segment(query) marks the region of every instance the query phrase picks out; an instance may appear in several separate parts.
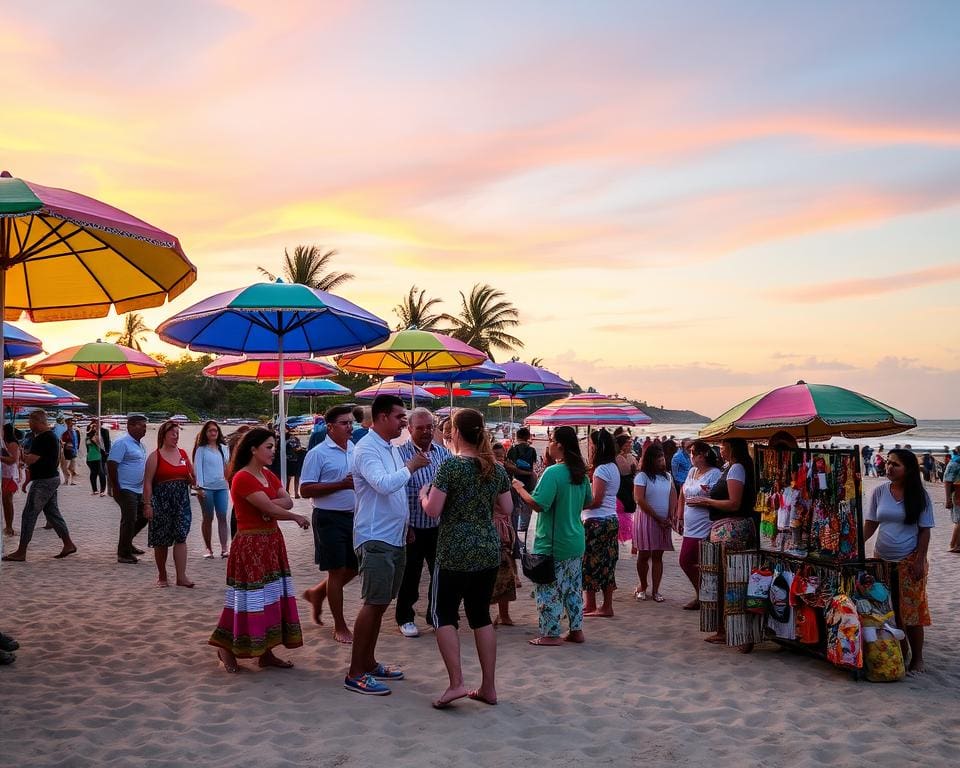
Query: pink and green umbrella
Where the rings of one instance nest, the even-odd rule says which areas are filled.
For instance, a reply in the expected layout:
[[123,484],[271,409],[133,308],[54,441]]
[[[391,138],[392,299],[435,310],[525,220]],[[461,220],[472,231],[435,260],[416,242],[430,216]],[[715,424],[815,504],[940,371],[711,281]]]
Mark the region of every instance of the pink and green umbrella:
[[594,393],[580,393],[554,401],[533,413],[524,420],[527,425],[548,426],[568,425],[573,426],[638,426],[652,423],[652,418],[624,399],[616,398]]
[[876,437],[899,433],[917,426],[914,418],[871,397],[833,385],[799,383],[778,388],[751,398],[735,406],[700,430],[700,437],[706,439],[741,438],[752,440],[766,440],[778,431],[786,431],[795,437],[817,442],[837,436],[849,438]]
[[[202,372],[205,376],[227,380],[248,381],[258,381],[279,380],[279,356],[275,355],[222,355],[203,368]],[[338,371],[337,367],[324,360],[313,358],[308,355],[284,355],[284,376],[295,378],[319,378],[335,375]]]
[[142,352],[122,345],[98,341],[71,347],[50,355],[25,369],[25,373],[47,378],[97,382],[97,418],[101,418],[102,392],[102,381],[124,380],[162,376],[166,369],[164,365]]

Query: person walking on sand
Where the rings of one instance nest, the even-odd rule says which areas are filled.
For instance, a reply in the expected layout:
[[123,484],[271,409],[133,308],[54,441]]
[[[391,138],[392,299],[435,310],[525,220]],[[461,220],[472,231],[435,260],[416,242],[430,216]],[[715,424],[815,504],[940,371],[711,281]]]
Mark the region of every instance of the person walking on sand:
[[956,446],[953,451],[943,473],[943,477],[945,497],[945,507],[950,513],[954,526],[948,551],[952,553],[960,553],[960,446]]
[[134,538],[147,524],[144,509],[143,485],[146,462],[146,451],[141,441],[146,433],[147,421],[144,415],[132,414],[127,417],[126,433],[114,442],[108,454],[107,467],[109,493],[120,508],[120,520],[117,553],[118,563],[135,564],[139,561],[136,556],[144,554],[143,550],[137,548],[133,542]]
[[323,442],[308,451],[303,463],[300,484],[300,495],[313,501],[312,521],[315,561],[321,571],[327,571],[327,577],[303,593],[303,598],[311,604],[314,624],[322,625],[321,613],[324,600],[328,598],[334,623],[334,639],[341,643],[352,643],[353,636],[344,618],[343,607],[343,589],[357,575],[358,565],[353,546],[353,528],[356,497],[351,469],[355,447],[349,438],[354,424],[350,406],[338,405],[329,409],[324,416],[328,434]]
[[406,550],[406,560],[403,577],[396,602],[395,619],[401,634],[405,637],[411,638],[419,636],[419,631],[415,623],[415,605],[419,599],[419,585],[425,560],[431,577],[425,616],[432,617],[432,604],[434,569],[436,556],[439,520],[426,515],[421,505],[420,489],[431,486],[438,468],[451,454],[447,449],[434,441],[434,415],[425,408],[416,408],[409,414],[408,421],[409,440],[398,447],[401,460],[408,461],[418,453],[430,459],[430,464],[412,473],[406,489],[410,521]]
[[428,465],[430,460],[418,453],[405,463],[390,442],[399,437],[406,425],[406,413],[401,399],[391,395],[378,395],[372,405],[373,424],[370,432],[356,444],[353,467],[354,486],[357,497],[354,525],[354,546],[359,564],[362,605],[355,620],[350,667],[343,683],[347,690],[366,695],[387,695],[392,691],[381,680],[400,680],[404,676],[402,671],[376,661],[376,647],[384,613],[399,591],[405,563],[406,530],[409,514],[405,488],[413,472]]
[[85,433],[85,459],[88,469],[92,496],[105,496],[107,488],[107,478],[104,459],[107,452],[103,445],[97,420],[93,419],[88,426]]
[[153,547],[158,574],[157,587],[169,587],[166,569],[168,548],[172,547],[176,574],[176,586],[192,588],[195,584],[186,577],[187,548],[186,541],[191,525],[190,487],[196,483],[192,465],[186,452],[178,447],[180,428],[176,422],[166,421],[158,430],[157,449],[147,457],[144,475],[144,514],[148,522],[148,546]]
[[60,446],[49,425],[45,411],[36,409],[29,415],[29,423],[33,436],[29,450],[22,454],[23,460],[30,470],[30,482],[26,501],[22,513],[19,546],[13,553],[3,557],[2,561],[21,562],[26,561],[26,552],[34,531],[38,516],[41,512],[63,542],[62,551],[53,557],[60,560],[76,552],[77,547],[70,537],[68,527],[58,507],[58,489],[61,483],[59,472]]
[[78,475],[76,468],[80,442],[80,432],[75,428],[74,418],[66,418],[65,423],[65,428],[60,438],[62,443],[61,467],[64,478],[64,485],[76,485],[76,479]]
[[0,474],[2,485],[3,529],[4,536],[12,536],[16,533],[13,528],[14,512],[13,496],[19,488],[19,484],[21,453],[21,447],[16,438],[16,434],[12,424],[6,423],[3,427],[2,451],[0,449],[0,466],[2,470]]
[[[448,688],[432,703],[435,709],[448,708],[454,700],[466,697],[492,705],[497,703],[495,679],[496,653],[496,632],[491,620],[489,608],[500,564],[500,537],[494,523],[494,509],[499,506],[502,517],[508,517],[512,504],[509,478],[505,469],[496,463],[482,415],[474,409],[459,409],[453,417],[452,439],[456,455],[448,458],[438,468],[432,485],[425,485],[419,494],[424,514],[440,521],[431,594],[433,598],[431,622],[436,628],[437,644],[448,674]],[[481,685],[469,692],[464,684],[458,632],[461,602],[474,637],[481,670]]]
[[197,494],[202,513],[201,532],[204,544],[204,559],[210,559],[214,557],[212,549],[212,533],[214,515],[218,525],[218,537],[221,551],[220,558],[227,558],[229,554],[229,537],[227,515],[229,504],[229,486],[226,477],[230,454],[226,440],[217,422],[211,420],[204,423],[197,435],[192,456],[196,476]]
[[246,432],[236,447],[228,473],[231,485],[231,495],[239,525],[227,561],[227,590],[223,608],[217,626],[208,642],[217,649],[219,662],[227,673],[239,673],[238,658],[257,658],[259,667],[292,668],[294,663],[274,656],[273,649],[281,644],[288,649],[303,646],[302,632],[284,539],[277,521],[290,520],[306,531],[311,524],[305,517],[292,512],[293,502],[281,485],[279,478],[269,470],[278,446],[271,430],[259,426]]
[[[564,642],[583,643],[583,600],[582,560],[585,549],[585,535],[580,513],[592,500],[591,488],[575,429],[569,426],[558,426],[553,431],[547,447],[547,459],[553,463],[544,470],[532,495],[527,492],[519,479],[513,479],[513,487],[525,502],[538,513],[533,553],[554,556],[555,579],[549,584],[536,584],[535,595],[539,618],[539,636],[528,641],[533,646],[559,646]],[[561,617],[567,616],[570,631],[561,639]]]

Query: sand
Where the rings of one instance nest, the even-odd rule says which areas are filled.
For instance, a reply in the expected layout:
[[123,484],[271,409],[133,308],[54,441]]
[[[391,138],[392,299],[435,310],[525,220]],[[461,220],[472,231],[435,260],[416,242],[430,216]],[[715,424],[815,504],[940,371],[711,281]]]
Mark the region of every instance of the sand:
[[[951,526],[938,487],[929,486],[938,503],[931,552],[930,602],[935,625],[927,630],[926,676],[884,686],[857,681],[826,663],[763,644],[749,657],[704,643],[694,613],[679,609],[691,593],[672,552],[665,556],[664,604],[634,601],[635,563],[622,549],[615,619],[587,619],[585,645],[535,649],[525,642],[536,634],[536,614],[526,586],[512,609],[518,626],[498,629],[498,707],[463,700],[446,712],[431,710],[429,702],[445,688],[446,677],[431,632],[410,640],[399,635],[389,613],[379,645],[379,659],[404,666],[407,676],[387,698],[362,697],[341,688],[350,649],[333,641],[330,628],[311,625],[307,605],[300,603],[306,646],[277,654],[295,661],[294,670],[259,670],[246,660],[242,674],[228,676],[218,667],[208,640],[222,606],[225,560],[202,560],[198,509],[190,536],[189,574],[197,588],[155,589],[156,572],[149,554],[136,566],[115,563],[117,509],[109,498],[91,497],[86,484],[61,488],[60,503],[80,552],[64,561],[50,559],[60,548],[55,533],[38,528],[24,564],[5,562],[0,570],[0,628],[22,643],[15,665],[0,668],[0,758],[10,766],[507,766],[557,763],[597,766],[658,765],[897,765],[921,759],[925,765],[955,765],[958,747],[960,662],[952,651],[960,609],[960,556],[945,553]],[[316,582],[311,533],[283,524],[298,592]],[[480,680],[469,631],[461,630],[467,686]],[[347,619],[356,615],[359,588],[355,582],[347,588]]]

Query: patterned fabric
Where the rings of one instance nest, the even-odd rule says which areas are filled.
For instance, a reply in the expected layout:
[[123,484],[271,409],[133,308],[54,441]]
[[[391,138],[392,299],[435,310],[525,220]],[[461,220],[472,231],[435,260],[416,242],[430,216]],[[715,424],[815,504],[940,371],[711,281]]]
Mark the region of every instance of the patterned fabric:
[[734,518],[730,517],[715,521],[711,527],[710,538],[711,543],[725,545],[728,551],[740,551],[748,548],[753,544],[755,536],[755,528],[753,520],[749,518]]
[[293,583],[282,532],[276,529],[259,531],[241,530],[233,540],[227,565],[227,587],[223,609],[217,626],[208,643],[226,649],[239,658],[258,657],[279,644],[289,648],[300,647],[303,642]]
[[500,540],[493,522],[493,510],[497,495],[510,491],[510,481],[503,467],[496,465],[492,474],[487,479],[481,478],[479,460],[454,456],[444,462],[437,471],[433,485],[446,494],[438,537],[436,561],[443,569],[463,571],[476,571],[499,567],[500,560]]
[[617,517],[587,519],[584,523],[586,544],[583,560],[582,578],[584,591],[594,592],[616,587],[615,573],[619,554],[618,532],[619,526]]
[[513,601],[517,599],[517,588],[518,572],[516,562],[513,555],[516,541],[516,533],[508,521],[506,528],[498,526],[501,532],[500,564],[498,570],[493,593],[491,597],[491,605],[502,600]]
[[[410,513],[410,525],[415,528],[427,529],[437,527],[440,523],[439,518],[431,518],[423,512],[419,499],[419,492],[424,486],[429,485],[433,482],[438,468],[445,461],[451,457],[450,451],[437,443],[432,443],[429,450],[425,454],[430,460],[431,464],[412,473],[406,488],[408,505]],[[410,460],[418,450],[411,439],[398,447],[398,452],[404,464]]]
[[549,584],[535,585],[535,596],[539,619],[539,635],[543,637],[559,637],[561,633],[561,619],[566,612],[570,632],[581,630],[583,618],[582,577],[582,557],[560,560],[555,560],[555,581]]
[[916,579],[911,575],[910,570],[917,557],[916,551],[894,565],[898,586],[900,620],[905,627],[928,626],[932,624],[927,601],[926,584],[928,565],[921,579]]
[[160,483],[153,488],[152,499],[153,514],[148,526],[148,547],[166,547],[185,542],[191,528],[191,510],[188,480],[175,480]]

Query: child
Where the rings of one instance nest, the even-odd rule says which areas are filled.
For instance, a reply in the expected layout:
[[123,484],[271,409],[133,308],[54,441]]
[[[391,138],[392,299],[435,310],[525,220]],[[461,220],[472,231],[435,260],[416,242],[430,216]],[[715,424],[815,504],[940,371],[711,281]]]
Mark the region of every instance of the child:
[[[517,538],[515,530],[511,522],[512,510],[502,510],[495,506],[494,513],[494,523],[500,537],[501,547],[501,559],[490,604],[498,604],[498,615],[494,621],[494,625],[514,626],[514,622],[509,613],[509,603],[516,600],[516,591],[518,584],[518,573],[514,556]],[[499,465],[503,466],[506,456],[505,449],[501,443],[495,443],[492,447],[495,459]]]

